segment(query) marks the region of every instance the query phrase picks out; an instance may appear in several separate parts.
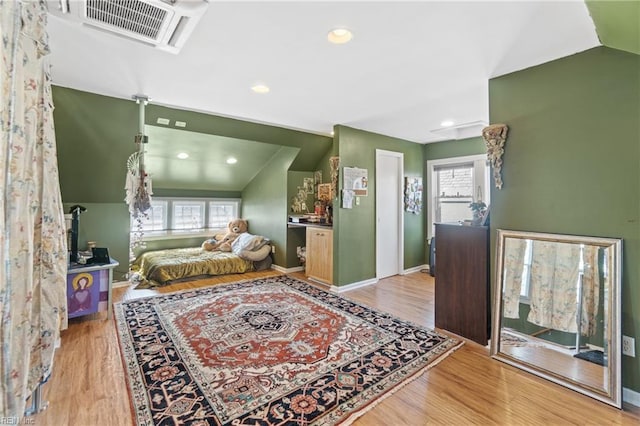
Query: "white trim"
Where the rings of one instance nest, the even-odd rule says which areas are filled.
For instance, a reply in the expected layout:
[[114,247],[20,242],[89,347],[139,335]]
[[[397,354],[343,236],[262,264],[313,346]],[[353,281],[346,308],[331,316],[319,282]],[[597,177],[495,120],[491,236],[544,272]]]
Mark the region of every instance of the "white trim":
[[336,293],[340,293],[375,284],[378,282],[378,278],[373,278],[361,281],[342,286],[338,286],[332,285],[329,290]]
[[153,241],[166,240],[181,239],[200,238],[207,239],[214,235],[228,231],[224,228],[204,228],[196,231],[190,230],[178,230],[156,231],[144,231],[142,241]]
[[425,271],[429,272],[429,265],[425,264],[417,266],[407,269],[405,269],[401,274],[401,275],[405,275],[417,272],[421,272],[423,270],[427,270]]
[[628,388],[623,388],[623,401],[628,404],[632,405],[636,407],[640,407],[640,393]]
[[[398,268],[397,273],[402,274],[404,263],[404,213],[403,204],[404,192],[403,188],[404,182],[404,154],[400,152],[376,149],[376,156],[375,160],[376,168],[375,174],[377,179],[378,175],[377,171],[379,160],[381,156],[395,157],[399,159],[398,182],[398,200],[397,204],[398,212],[398,230],[397,228],[398,239],[397,256]],[[376,282],[379,278],[378,273],[378,269],[380,254],[380,247],[384,243],[378,235],[378,225],[377,221],[379,217],[379,203],[381,199],[378,194],[380,186],[376,184],[376,245]]]
[[[212,235],[218,232],[226,232],[226,226],[219,228],[209,227],[210,215],[210,204],[230,204],[234,205],[234,217],[241,217],[242,207],[242,198],[192,197],[161,197],[159,196],[152,199],[152,208],[154,203],[163,203],[163,207],[166,211],[163,217],[163,227],[166,229],[156,230],[143,230],[143,241],[196,237]],[[191,203],[201,205],[203,209],[202,228],[194,229],[174,229],[174,217],[173,212],[175,203],[183,203],[187,204]],[[137,232],[137,225],[134,221],[134,218],[130,218],[130,234]]]
[[112,282],[112,288],[116,288],[125,287],[129,286],[131,284],[129,281],[123,280],[125,281],[116,281]]
[[287,268],[274,264],[272,264],[271,269],[274,269],[278,271],[286,274],[288,273],[304,271],[304,267],[300,266],[291,268]]

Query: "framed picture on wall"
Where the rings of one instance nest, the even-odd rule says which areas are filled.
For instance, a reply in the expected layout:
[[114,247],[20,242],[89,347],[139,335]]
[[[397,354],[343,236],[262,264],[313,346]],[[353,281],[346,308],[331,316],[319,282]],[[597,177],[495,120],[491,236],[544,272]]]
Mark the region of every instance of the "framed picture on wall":
[[318,193],[317,198],[322,201],[331,201],[331,186],[330,182],[325,184],[319,184],[318,187]]
[[405,203],[405,211],[415,214],[419,214],[422,210],[422,202],[423,194],[422,177],[405,177],[405,195],[404,199]]

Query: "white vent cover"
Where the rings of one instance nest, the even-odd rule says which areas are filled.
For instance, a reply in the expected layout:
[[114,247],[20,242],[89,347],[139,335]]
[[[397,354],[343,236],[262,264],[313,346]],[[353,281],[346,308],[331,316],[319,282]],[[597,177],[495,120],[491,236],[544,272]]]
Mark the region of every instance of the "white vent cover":
[[146,43],[173,53],[178,53],[192,32],[200,18],[209,6],[205,0],[74,0],[57,0],[57,8],[49,7],[52,13],[81,22],[83,25]]

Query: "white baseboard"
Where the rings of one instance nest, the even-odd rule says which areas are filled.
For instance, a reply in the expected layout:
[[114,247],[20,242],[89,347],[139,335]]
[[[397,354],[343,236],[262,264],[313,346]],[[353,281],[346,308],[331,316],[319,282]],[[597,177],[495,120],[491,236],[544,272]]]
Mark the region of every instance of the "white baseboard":
[[633,405],[636,407],[640,407],[640,392],[637,392],[627,388],[623,388],[623,402]]
[[113,281],[112,284],[112,288],[126,287],[130,285],[131,283],[128,281]]
[[333,285],[330,287],[330,291],[340,293],[371,285],[375,284],[379,281],[376,277],[371,279],[365,280],[357,282],[342,286],[337,286]]
[[303,266],[299,266],[291,268],[285,268],[281,266],[273,264],[271,268],[283,273],[287,274],[287,273],[304,271],[304,267]]
[[424,264],[422,265],[417,266],[404,270],[401,275],[405,275],[417,272],[421,272],[423,270],[427,270],[428,273],[429,269],[429,265]]

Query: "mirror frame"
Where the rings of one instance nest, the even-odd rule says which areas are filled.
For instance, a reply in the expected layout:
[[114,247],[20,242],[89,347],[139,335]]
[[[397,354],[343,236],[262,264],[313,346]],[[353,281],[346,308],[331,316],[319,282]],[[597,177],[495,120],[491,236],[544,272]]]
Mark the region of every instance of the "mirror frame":
[[[493,335],[491,340],[490,353],[491,357],[589,396],[618,408],[622,408],[621,357],[621,288],[622,266],[622,240],[613,238],[591,237],[497,229],[496,256],[496,269],[493,290],[493,318],[492,325]],[[527,239],[551,242],[574,243],[598,246],[612,249],[611,276],[608,303],[606,310],[605,324],[607,324],[607,335],[603,337],[608,344],[607,350],[608,362],[608,378],[606,390],[593,388],[570,378],[544,369],[533,364],[518,359],[501,351],[499,338],[502,321],[503,299],[502,301],[503,285],[504,250],[506,238]]]

